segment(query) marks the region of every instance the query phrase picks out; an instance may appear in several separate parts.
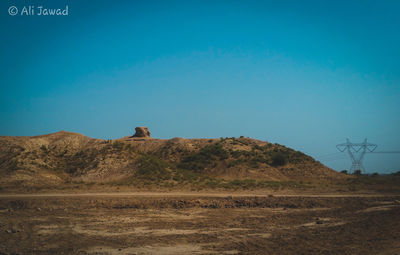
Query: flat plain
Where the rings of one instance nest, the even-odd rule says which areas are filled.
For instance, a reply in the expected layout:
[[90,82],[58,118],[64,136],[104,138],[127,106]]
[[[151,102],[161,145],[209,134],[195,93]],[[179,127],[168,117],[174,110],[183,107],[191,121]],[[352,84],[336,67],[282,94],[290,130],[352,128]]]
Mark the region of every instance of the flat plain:
[[400,195],[375,195],[339,194],[275,195],[259,192],[252,195],[247,192],[242,194],[214,193],[167,193],[137,192],[135,193],[83,193],[67,194],[59,193],[32,195],[23,194],[13,195],[1,194],[0,199],[0,254],[385,254],[390,255],[400,254]]

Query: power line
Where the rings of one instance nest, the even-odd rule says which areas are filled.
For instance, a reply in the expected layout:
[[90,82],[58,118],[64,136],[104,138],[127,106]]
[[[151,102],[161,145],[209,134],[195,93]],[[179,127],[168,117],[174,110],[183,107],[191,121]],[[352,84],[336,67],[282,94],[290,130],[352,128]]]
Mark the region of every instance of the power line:
[[323,160],[323,162],[329,162],[333,161],[344,160],[348,158],[346,157],[342,157],[340,158],[334,158]]
[[372,152],[366,152],[369,153],[400,153],[400,151],[374,151]]
[[332,153],[323,155],[316,156],[315,158],[329,158],[341,155],[343,155],[339,152],[334,152],[336,153]]
[[334,152],[336,153],[331,153],[318,156],[315,157],[316,160],[323,162],[329,162],[333,161],[344,160],[348,158],[340,152]]

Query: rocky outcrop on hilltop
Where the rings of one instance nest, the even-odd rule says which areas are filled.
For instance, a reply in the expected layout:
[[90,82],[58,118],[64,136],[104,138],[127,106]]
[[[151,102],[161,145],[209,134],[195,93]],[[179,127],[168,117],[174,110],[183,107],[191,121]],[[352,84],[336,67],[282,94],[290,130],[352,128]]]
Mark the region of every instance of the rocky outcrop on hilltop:
[[146,138],[150,138],[151,136],[151,134],[148,128],[149,127],[136,127],[135,130],[135,134],[131,137]]

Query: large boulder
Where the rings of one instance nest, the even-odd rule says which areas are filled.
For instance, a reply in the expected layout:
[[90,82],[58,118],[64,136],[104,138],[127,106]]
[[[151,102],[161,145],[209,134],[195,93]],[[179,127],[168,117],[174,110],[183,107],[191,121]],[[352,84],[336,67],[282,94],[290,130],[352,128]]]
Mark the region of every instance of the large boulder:
[[147,137],[149,138],[151,134],[150,133],[148,128],[146,127],[136,127],[135,130],[135,134],[131,137],[140,137],[142,138]]

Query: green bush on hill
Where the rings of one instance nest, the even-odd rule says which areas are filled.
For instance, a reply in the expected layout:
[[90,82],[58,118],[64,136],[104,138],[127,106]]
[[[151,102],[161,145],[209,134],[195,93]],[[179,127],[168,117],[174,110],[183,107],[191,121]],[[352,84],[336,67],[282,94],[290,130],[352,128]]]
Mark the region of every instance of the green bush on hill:
[[154,182],[155,181],[161,181],[171,179],[171,173],[168,169],[170,168],[170,165],[166,162],[149,155],[143,154],[141,156],[137,161],[138,169],[135,173],[134,177],[139,179],[143,179]]
[[284,153],[280,151],[276,151],[278,152],[273,152],[271,156],[271,166],[283,166],[287,164],[288,160],[288,156]]
[[70,174],[75,174],[80,170],[86,170],[97,167],[97,166],[99,162],[96,158],[99,153],[99,151],[95,149],[91,149],[93,150],[84,151],[80,151],[76,153],[71,156],[67,156],[66,165],[66,172]]
[[217,160],[223,160],[227,159],[229,155],[227,151],[225,150],[220,142],[214,144],[206,146],[199,151],[195,153],[189,155],[183,158],[183,159],[178,165],[179,168],[190,170],[201,171],[203,170]]

